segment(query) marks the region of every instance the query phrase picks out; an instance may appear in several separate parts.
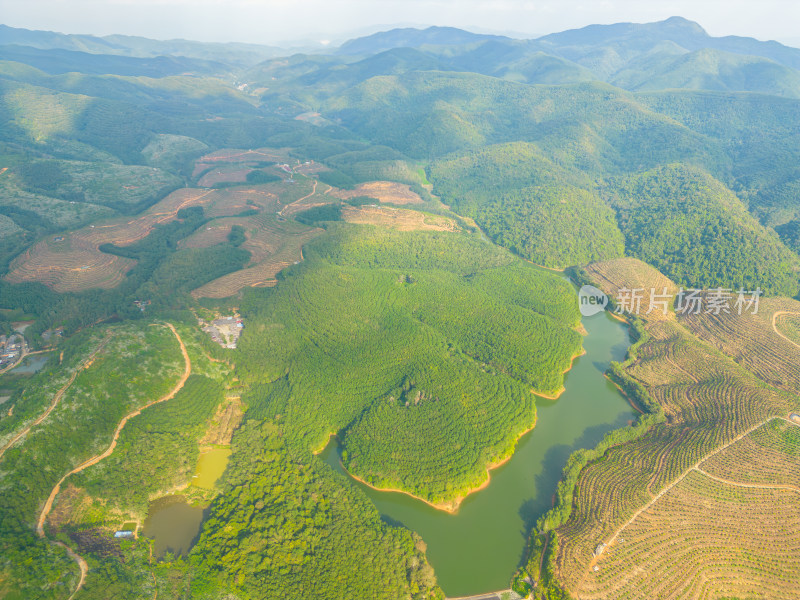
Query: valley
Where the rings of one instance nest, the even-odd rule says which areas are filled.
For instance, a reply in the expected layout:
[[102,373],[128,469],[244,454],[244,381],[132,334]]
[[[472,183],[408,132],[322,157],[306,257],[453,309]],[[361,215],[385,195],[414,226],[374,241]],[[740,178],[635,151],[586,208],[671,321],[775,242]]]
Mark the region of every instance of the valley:
[[[486,488],[469,494],[455,514],[447,514],[400,493],[375,491],[359,484],[382,514],[420,533],[428,546],[427,553],[442,588],[450,598],[505,588],[512,577],[526,546],[525,532],[549,507],[568,456],[577,449],[593,447],[608,431],[622,426],[635,417],[635,413],[611,382],[605,379],[604,372],[611,360],[623,360],[628,343],[626,326],[609,317],[600,315],[583,321],[589,333],[583,342],[587,354],[578,358],[566,377],[564,393],[555,401],[537,401],[537,422],[535,428],[521,438],[510,460],[490,472],[491,479]],[[320,456],[343,474],[338,447],[333,441]]]
[[[0,597],[11,600],[345,598],[425,600],[479,596],[547,600],[751,598],[797,600],[800,419],[800,170],[800,50],[773,42],[710,35],[694,22],[675,17],[655,23],[600,25],[525,40],[442,27],[385,30],[321,50],[64,34],[0,27],[0,335],[5,347],[0,382]],[[586,313],[584,285],[598,304]],[[693,297],[704,310],[680,310]]]

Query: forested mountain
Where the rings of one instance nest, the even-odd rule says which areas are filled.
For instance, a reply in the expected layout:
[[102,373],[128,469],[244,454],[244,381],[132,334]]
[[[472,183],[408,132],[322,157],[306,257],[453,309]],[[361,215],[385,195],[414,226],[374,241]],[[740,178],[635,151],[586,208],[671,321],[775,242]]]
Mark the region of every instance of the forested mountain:
[[584,28],[551,34],[536,40],[542,47],[579,63],[594,62],[598,65],[598,72],[610,75],[626,58],[638,56],[651,51],[655,48],[675,45],[687,53],[703,49],[711,49],[745,55],[761,56],[792,68],[800,68],[800,50],[786,46],[774,41],[763,42],[752,38],[734,36],[712,37],[698,24],[680,17],[673,17],[664,21],[646,24],[622,23],[611,25],[591,25]]
[[[537,422],[537,404],[554,402],[585,339],[571,278],[585,284],[602,263],[610,280],[639,285],[629,269],[670,287],[761,289],[774,305],[800,293],[800,50],[747,38],[712,38],[696,23],[675,17],[659,23],[600,25],[525,40],[442,27],[397,29],[359,38],[323,53],[280,51],[268,46],[68,35],[0,26],[0,335],[22,326],[30,350],[61,345],[39,376],[0,375],[0,443],[9,445],[0,458],[0,542],[0,597],[66,599],[79,581],[77,565],[58,543],[70,545],[89,557],[88,578],[76,598],[141,597],[184,598],[442,598],[423,540],[399,522],[383,517],[361,488],[339,476],[317,455],[335,436],[342,469],[374,488],[402,492],[454,512]],[[184,556],[151,556],[148,538],[104,542],[122,524],[143,522],[149,501],[177,490],[208,512]],[[678,423],[614,362],[610,372],[635,407],[653,413],[602,442],[615,449],[657,422],[666,428]],[[201,447],[228,451],[231,462],[216,486],[197,491],[192,474]],[[120,418],[139,408],[111,461],[58,485],[59,479],[107,447]],[[631,335],[641,347],[690,337],[672,314],[666,329],[633,321]],[[198,326],[233,312],[243,332],[236,345],[213,343]],[[183,349],[193,365],[169,404],[150,413],[147,402],[164,396],[180,377]],[[40,536],[35,521],[53,488],[60,499]],[[557,491],[560,511],[572,506],[572,487],[582,462]],[[742,377],[748,356],[735,356],[724,370]],[[152,471],[152,480],[126,499],[124,491]],[[60,392],[68,400],[34,423]],[[549,584],[538,589],[550,600],[565,598]],[[38,435],[14,437],[32,422]],[[177,345],[163,323],[176,324]],[[765,383],[787,386],[781,373]],[[535,523],[523,506],[526,532]],[[568,443],[553,450],[566,461]],[[553,568],[531,558],[529,568]],[[631,362],[647,370],[649,358]]]
[[426,46],[453,46],[479,43],[489,40],[509,40],[509,38],[502,36],[478,34],[451,27],[438,27],[434,26],[422,30],[413,28],[394,29],[347,41],[338,48],[337,53],[355,55],[379,53],[389,49],[406,47],[415,48]]
[[[481,226],[493,239],[542,264],[560,266],[620,255],[620,216],[595,191],[611,178],[677,163],[701,169],[732,190],[758,221],[785,233],[800,216],[793,199],[797,143],[791,120],[798,103],[774,97],[795,95],[800,77],[790,66],[794,50],[752,40],[711,38],[697,25],[677,18],[657,24],[601,26],[528,40],[470,34],[453,29],[399,30],[352,41],[334,55],[299,55],[263,62],[237,76],[250,85],[245,91],[233,89],[219,64],[180,58],[142,59],[0,45],[8,60],[0,64],[7,122],[4,140],[68,159],[85,158],[88,144],[98,161],[109,155],[126,163],[143,164],[142,152],[155,135],[170,135],[191,147],[246,146],[264,132],[334,169],[324,180],[350,186],[379,171],[400,173],[405,160],[426,162],[434,191]],[[305,112],[319,112],[326,125],[316,127],[291,119]],[[58,116],[49,124],[25,117],[28,107]],[[197,77],[174,77],[174,70],[190,66],[199,70]],[[592,223],[593,235],[573,240],[581,224]],[[132,69],[151,74],[147,78],[107,74]],[[82,73],[60,74],[71,62],[84,68]],[[541,236],[541,222],[564,223]],[[600,79],[648,93],[624,92]],[[651,91],[679,87],[714,91]],[[732,90],[760,91],[762,95],[730,94]],[[617,56],[613,65],[591,58]],[[209,120],[211,113],[228,118]]]
[[703,49],[674,57],[669,56],[660,59],[652,57],[644,63],[630,64],[624,69],[616,73],[611,81],[622,88],[634,90],[686,89],[755,92],[794,98],[800,97],[800,72],[765,58],[740,55],[712,49]]
[[108,74],[132,76],[160,77],[183,74],[203,75],[214,74],[225,74],[231,67],[219,62],[168,56],[160,56],[152,58],[138,58],[98,54],[56,49],[42,50],[26,46],[4,45],[0,47],[0,60],[17,62],[26,64],[53,75],[74,72],[86,74]]
[[57,49],[76,51],[101,55],[109,55],[139,57],[179,56],[209,60],[217,60],[239,66],[248,66],[271,57],[284,54],[284,50],[276,47],[239,43],[212,43],[187,40],[173,40],[163,41],[134,36],[118,35],[103,36],[67,34],[54,32],[10,27],[0,24],[0,45],[19,45],[46,50]]

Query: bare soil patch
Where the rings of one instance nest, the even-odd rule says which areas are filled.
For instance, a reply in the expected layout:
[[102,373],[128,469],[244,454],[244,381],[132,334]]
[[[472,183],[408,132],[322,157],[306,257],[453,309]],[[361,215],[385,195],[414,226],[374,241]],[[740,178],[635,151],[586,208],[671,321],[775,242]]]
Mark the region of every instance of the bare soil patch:
[[422,204],[423,200],[419,195],[412,191],[408,185],[394,182],[382,181],[376,181],[360,184],[352,190],[341,190],[331,191],[330,194],[338,198],[345,200],[356,197],[363,196],[374,198],[380,202],[385,203],[401,205],[412,204]]

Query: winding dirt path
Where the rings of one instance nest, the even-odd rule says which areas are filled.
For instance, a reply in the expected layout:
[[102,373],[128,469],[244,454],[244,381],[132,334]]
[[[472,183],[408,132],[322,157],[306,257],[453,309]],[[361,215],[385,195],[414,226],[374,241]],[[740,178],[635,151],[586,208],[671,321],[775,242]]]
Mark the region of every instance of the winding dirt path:
[[759,489],[780,490],[792,491],[800,494],[800,488],[786,484],[779,484],[771,485],[740,482],[716,476],[704,470],[698,466],[694,470],[711,479],[724,484],[739,487]]
[[43,414],[38,417],[34,422],[14,437],[4,446],[0,450],[0,460],[8,448],[16,444],[17,441],[29,433],[32,428],[40,424],[53,411],[60,401],[63,396],[81,372],[91,366],[96,356],[105,346],[111,338],[111,334],[109,332],[101,343],[90,355],[87,359],[72,375],[64,386],[57,391],[50,405]]
[[283,217],[283,211],[293,205],[303,201],[311,197],[316,194],[316,189],[318,184],[318,180],[314,179],[311,193],[307,194],[307,195],[292,202],[282,207],[278,214]]
[[800,345],[782,333],[778,330],[776,322],[778,317],[784,315],[800,315],[800,312],[786,311],[776,311],[772,317],[772,327],[774,332],[779,336],[791,344],[800,349]]
[[80,576],[79,581],[75,589],[69,597],[68,600],[72,600],[74,597],[83,586],[88,572],[88,565],[84,559],[70,548],[69,546],[59,541],[55,541],[54,544],[64,548],[69,556],[79,565],[80,571]]
[[[54,487],[41,512],[38,520],[36,530],[39,537],[46,538],[44,527],[47,518],[52,509],[52,505],[60,490],[61,486],[68,477],[96,464],[112,454],[116,446],[120,434],[129,420],[138,415],[145,409],[156,404],[172,399],[183,387],[191,373],[191,362],[186,348],[183,341],[175,328],[171,323],[164,325],[169,328],[178,340],[185,363],[184,373],[172,391],[163,397],[149,403],[123,417],[116,429],[109,447],[102,453],[82,463],[64,475]],[[58,545],[66,548],[71,557],[79,564],[81,575],[78,584],[70,597],[71,600],[83,586],[88,570],[88,566],[84,559],[61,542],[53,542]]]

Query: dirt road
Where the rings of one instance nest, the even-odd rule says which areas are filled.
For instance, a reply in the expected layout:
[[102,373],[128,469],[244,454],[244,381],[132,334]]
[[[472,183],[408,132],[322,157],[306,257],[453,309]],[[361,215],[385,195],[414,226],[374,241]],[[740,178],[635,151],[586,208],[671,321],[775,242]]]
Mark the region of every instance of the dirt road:
[[700,467],[695,467],[695,470],[707,477],[718,482],[728,485],[747,488],[756,489],[781,490],[790,491],[797,493],[800,493],[800,488],[786,484],[775,484],[771,485],[767,484],[761,484],[740,482],[716,476],[704,470]]
[[788,311],[776,311],[772,317],[772,326],[773,330],[776,334],[796,347],[800,348],[800,344],[797,343],[789,338],[778,330],[776,323],[778,317],[782,315],[800,315],[800,313],[796,312]]
[[[48,516],[52,509],[52,505],[60,490],[61,486],[68,477],[98,463],[112,454],[116,446],[120,434],[129,420],[138,415],[145,409],[156,404],[172,399],[183,387],[191,373],[191,362],[187,351],[182,339],[173,325],[168,323],[166,324],[178,340],[185,363],[185,367],[183,375],[171,392],[163,397],[153,401],[123,417],[116,428],[109,447],[102,453],[82,463],[64,475],[54,487],[44,505],[39,517],[36,530],[38,535],[43,538],[45,537],[44,525]],[[77,586],[70,597],[70,600],[83,586],[88,568],[85,561],[73,551],[67,548],[68,552],[78,564],[81,570],[81,576]],[[60,545],[66,548],[64,544],[54,542]]]
[[68,546],[62,542],[55,540],[54,544],[64,548],[70,557],[79,565],[80,571],[80,576],[79,581],[75,589],[69,597],[68,600],[72,600],[79,590],[83,587],[88,570],[88,565],[85,560]]
[[278,213],[281,216],[283,216],[283,211],[288,208],[295,204],[299,203],[311,197],[316,194],[316,190],[318,181],[314,179],[311,193],[307,194],[307,195],[292,202],[284,206]]
[[[780,419],[789,420],[776,416],[771,416],[746,430],[727,442],[708,453],[686,470],[677,478],[663,488],[647,503],[634,512],[630,519],[616,530],[615,530],[606,543],[607,548],[612,546],[620,534],[638,518],[641,514],[647,510],[662,497],[687,477],[693,471],[698,471],[705,474],[705,472],[700,469],[700,465],[707,460],[748,435],[765,424],[775,419]],[[581,589],[586,578],[591,573],[593,568],[602,556],[602,554],[592,558],[579,583],[575,589]]]
[[13,446],[20,439],[29,433],[32,428],[40,424],[53,411],[60,401],[63,396],[75,380],[80,372],[89,367],[93,362],[95,357],[105,346],[111,338],[111,334],[107,334],[107,336],[88,358],[72,375],[64,386],[57,391],[50,405],[43,414],[38,417],[33,423],[14,437],[4,446],[0,450],[0,460],[7,449]]

